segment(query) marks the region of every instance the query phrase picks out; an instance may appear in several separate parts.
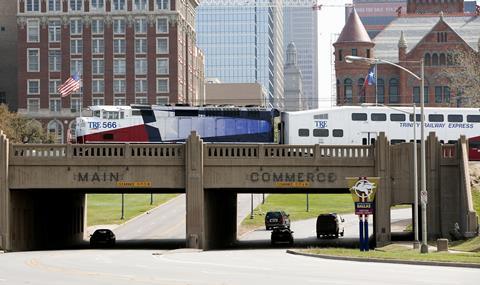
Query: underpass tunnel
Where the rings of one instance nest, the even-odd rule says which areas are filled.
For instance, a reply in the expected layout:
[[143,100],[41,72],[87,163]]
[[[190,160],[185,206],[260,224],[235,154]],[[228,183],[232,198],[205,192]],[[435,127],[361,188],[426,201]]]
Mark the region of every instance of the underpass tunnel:
[[204,195],[205,211],[205,244],[204,249],[217,249],[230,247],[235,243],[237,235],[237,196],[236,192],[223,191],[216,189],[205,189]]
[[11,219],[12,223],[11,234],[11,251],[47,249],[55,249],[69,247],[83,241],[85,226],[85,194],[79,193],[66,193],[62,191],[23,191],[11,191]]

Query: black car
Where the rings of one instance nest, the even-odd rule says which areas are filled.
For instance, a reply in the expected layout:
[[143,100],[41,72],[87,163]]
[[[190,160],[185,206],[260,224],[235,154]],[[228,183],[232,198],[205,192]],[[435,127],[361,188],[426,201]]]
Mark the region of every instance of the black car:
[[316,230],[317,238],[324,237],[334,237],[338,238],[339,235],[342,236],[344,235],[344,227],[343,225],[344,219],[335,213],[330,213],[328,214],[322,214],[317,217]]
[[281,227],[275,227],[272,232],[271,235],[271,244],[274,245],[280,243],[287,243],[292,246],[294,242],[293,233],[289,228]]
[[115,244],[116,240],[115,234],[109,229],[98,229],[91,235],[90,240],[90,245],[93,246],[112,246]]
[[290,222],[289,215],[287,214],[283,211],[268,211],[265,217],[265,222],[266,230],[269,230],[274,228],[275,227],[279,227],[290,228]]

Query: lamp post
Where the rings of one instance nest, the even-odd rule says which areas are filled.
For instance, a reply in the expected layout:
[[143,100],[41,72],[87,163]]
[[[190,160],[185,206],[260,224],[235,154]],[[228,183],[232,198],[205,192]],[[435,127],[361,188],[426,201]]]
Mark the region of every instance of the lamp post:
[[[424,63],[423,58],[418,61],[411,61],[413,62],[420,63],[421,69],[421,74],[419,76],[410,70],[398,64],[385,60],[377,58],[368,58],[356,56],[346,56],[345,59],[347,63],[364,62],[377,65],[380,63],[392,65],[408,73],[421,82],[420,98],[421,116],[420,120],[421,126],[421,156],[420,160],[421,168],[420,176],[421,180],[421,199],[422,221],[422,236],[421,253],[428,253],[427,236],[427,227],[426,212],[427,202],[426,179],[426,167],[424,123],[425,123],[424,112]],[[414,248],[418,248],[418,179],[417,174],[415,174],[414,197],[414,209],[415,231],[415,237]],[[414,147],[414,171],[416,172],[417,165],[416,162],[416,138],[413,139],[415,140]],[[415,126],[414,131],[416,127],[416,119],[415,104],[414,107],[414,122]],[[416,136],[416,131],[413,135]]]

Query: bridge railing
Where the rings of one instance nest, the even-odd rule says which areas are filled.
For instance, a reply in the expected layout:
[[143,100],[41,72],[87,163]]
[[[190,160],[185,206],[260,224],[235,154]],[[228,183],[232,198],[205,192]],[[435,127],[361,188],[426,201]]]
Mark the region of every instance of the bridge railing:
[[60,158],[120,158],[140,158],[159,157],[180,159],[184,158],[184,144],[133,145],[127,144],[91,144],[87,145],[43,144],[11,144],[13,159],[30,158],[47,158],[51,159]]
[[443,144],[445,145],[441,145],[442,151],[442,158],[445,159],[456,159],[457,157],[457,145],[455,144]]
[[239,145],[211,144],[205,144],[205,152],[206,158],[217,159],[215,158],[242,159],[275,158],[305,158],[318,159],[341,158],[348,158],[355,159],[362,158],[373,159],[374,155],[374,146],[349,146],[345,145],[331,146],[309,145]]

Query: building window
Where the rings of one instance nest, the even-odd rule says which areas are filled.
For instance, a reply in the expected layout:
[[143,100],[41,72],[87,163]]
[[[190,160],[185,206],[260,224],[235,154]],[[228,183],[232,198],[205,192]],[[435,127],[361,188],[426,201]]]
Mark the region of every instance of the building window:
[[92,34],[103,34],[104,32],[104,21],[101,19],[93,19],[91,23],[91,26]]
[[156,8],[160,10],[169,10],[170,8],[170,0],[156,0]]
[[7,104],[6,96],[6,92],[0,92],[0,104]]
[[139,38],[135,39],[135,50],[136,54],[145,54],[147,51],[147,39],[145,38]]
[[76,74],[81,75],[83,72],[83,61],[80,59],[71,59],[70,64],[70,74]]
[[447,32],[437,32],[437,42],[447,42]]
[[[30,12],[39,12],[40,10],[40,0],[26,0],[25,3],[26,7],[25,11]],[[9,0],[11,1],[13,0]]]
[[443,99],[442,96],[442,92],[443,90],[442,86],[435,86],[435,103],[442,103]]
[[382,79],[378,79],[377,82],[376,90],[376,94],[377,98],[376,99],[378,103],[384,103],[385,101],[385,87],[384,80]]
[[364,84],[365,80],[364,78],[359,78],[357,82],[358,88],[358,102],[361,103],[365,103],[365,94],[366,92]]
[[439,62],[438,56],[437,54],[433,54],[432,57],[432,65],[434,66],[438,66]]
[[92,105],[95,106],[104,105],[104,98],[102,97],[93,97],[92,100]]
[[134,0],[133,7],[134,5],[134,10],[141,11],[147,10],[147,0]]
[[36,95],[40,94],[40,80],[38,79],[32,79],[27,81],[27,90],[29,95]]
[[156,24],[156,33],[168,33],[168,19],[166,18],[158,18]]
[[400,102],[399,93],[399,86],[398,79],[394,78],[391,78],[389,82],[389,102],[392,103],[398,103]]
[[60,21],[49,21],[48,27],[49,35],[49,42],[60,42],[61,29],[61,25]]
[[75,98],[71,97],[71,111],[74,113],[80,112],[82,103],[81,98]]
[[70,44],[70,53],[73,54],[82,54],[83,52],[83,40],[81,39],[71,39]]
[[39,110],[40,100],[37,98],[34,99],[30,98],[31,99],[27,99],[27,111],[30,112],[38,112]]
[[125,39],[114,39],[113,42],[113,49],[115,54],[125,54],[126,50],[126,43]]
[[147,74],[147,59],[145,58],[136,58],[135,61],[135,74],[138,75],[143,75]]
[[446,55],[443,53],[441,53],[439,57],[439,63],[440,65],[445,66],[446,64]]
[[57,79],[53,79],[49,80],[49,94],[52,95],[57,95],[58,93],[58,88],[61,84],[61,80]]
[[39,53],[39,49],[27,49],[27,72],[39,72],[40,68]]
[[126,60],[122,58],[115,58],[113,62],[113,67],[114,75],[124,75],[126,71]]
[[71,20],[70,21],[70,31],[71,35],[81,35],[83,31],[83,27],[82,20],[80,19],[73,19]]
[[159,75],[168,75],[169,73],[169,59],[167,58],[157,58],[156,70],[156,74]]
[[61,51],[58,49],[51,49],[48,51],[49,55],[49,71],[54,72],[59,72],[61,69]]
[[92,40],[92,53],[95,54],[103,54],[104,52],[104,39],[95,38],[93,39]]
[[352,48],[352,53],[351,51],[352,55],[353,56],[357,56],[357,49],[356,48]]
[[169,104],[169,97],[167,96],[156,96],[156,104],[159,105],[165,105]]
[[48,3],[48,11],[53,12],[60,12],[62,10],[61,7],[61,0],[49,0]]
[[90,0],[90,8],[91,10],[102,11],[104,8],[104,0]]
[[413,102],[419,104],[420,102],[420,87],[416,86],[417,87],[413,87]]
[[352,84],[352,80],[348,78],[344,80],[344,97],[345,103],[352,103],[353,101],[353,95]]
[[126,105],[126,102],[125,97],[115,97],[114,100],[114,105],[117,106],[121,106]]
[[168,54],[169,45],[168,40],[168,38],[162,37],[161,38],[157,38],[157,54]]
[[430,66],[431,64],[431,55],[428,53],[426,53],[424,57],[424,65],[426,66]]
[[49,101],[49,110],[52,112],[60,112],[61,110],[61,99],[59,98],[51,98]]
[[113,30],[114,34],[119,34],[124,35],[125,33],[125,20],[123,19],[114,19],[113,22]]
[[126,87],[126,83],[125,79],[114,79],[113,82],[113,89],[114,93],[125,93]]
[[135,99],[135,104],[141,104],[145,105],[149,103],[148,102],[147,97],[143,96],[136,96]]
[[102,59],[92,59],[92,74],[97,75],[103,75],[104,73],[104,60]]
[[370,58],[370,49],[366,49],[366,57],[369,58]]
[[37,20],[27,20],[27,42],[39,42],[39,21]]
[[338,51],[338,60],[341,61],[343,60],[343,52],[340,48]]
[[163,78],[157,78],[157,93],[168,93],[169,91],[169,79]]
[[145,79],[136,79],[135,82],[135,92],[138,93],[146,93],[147,91],[147,80]]
[[82,6],[83,0],[70,0],[70,11],[82,11]]
[[135,21],[135,34],[146,34],[147,32],[147,22],[146,18],[136,18]]
[[450,98],[451,94],[450,89],[448,86],[444,86],[443,88],[444,102],[449,103],[450,103]]
[[125,10],[125,0],[112,0],[113,4],[113,9],[114,11]]
[[92,82],[92,93],[104,93],[104,80],[102,79],[93,79]]

